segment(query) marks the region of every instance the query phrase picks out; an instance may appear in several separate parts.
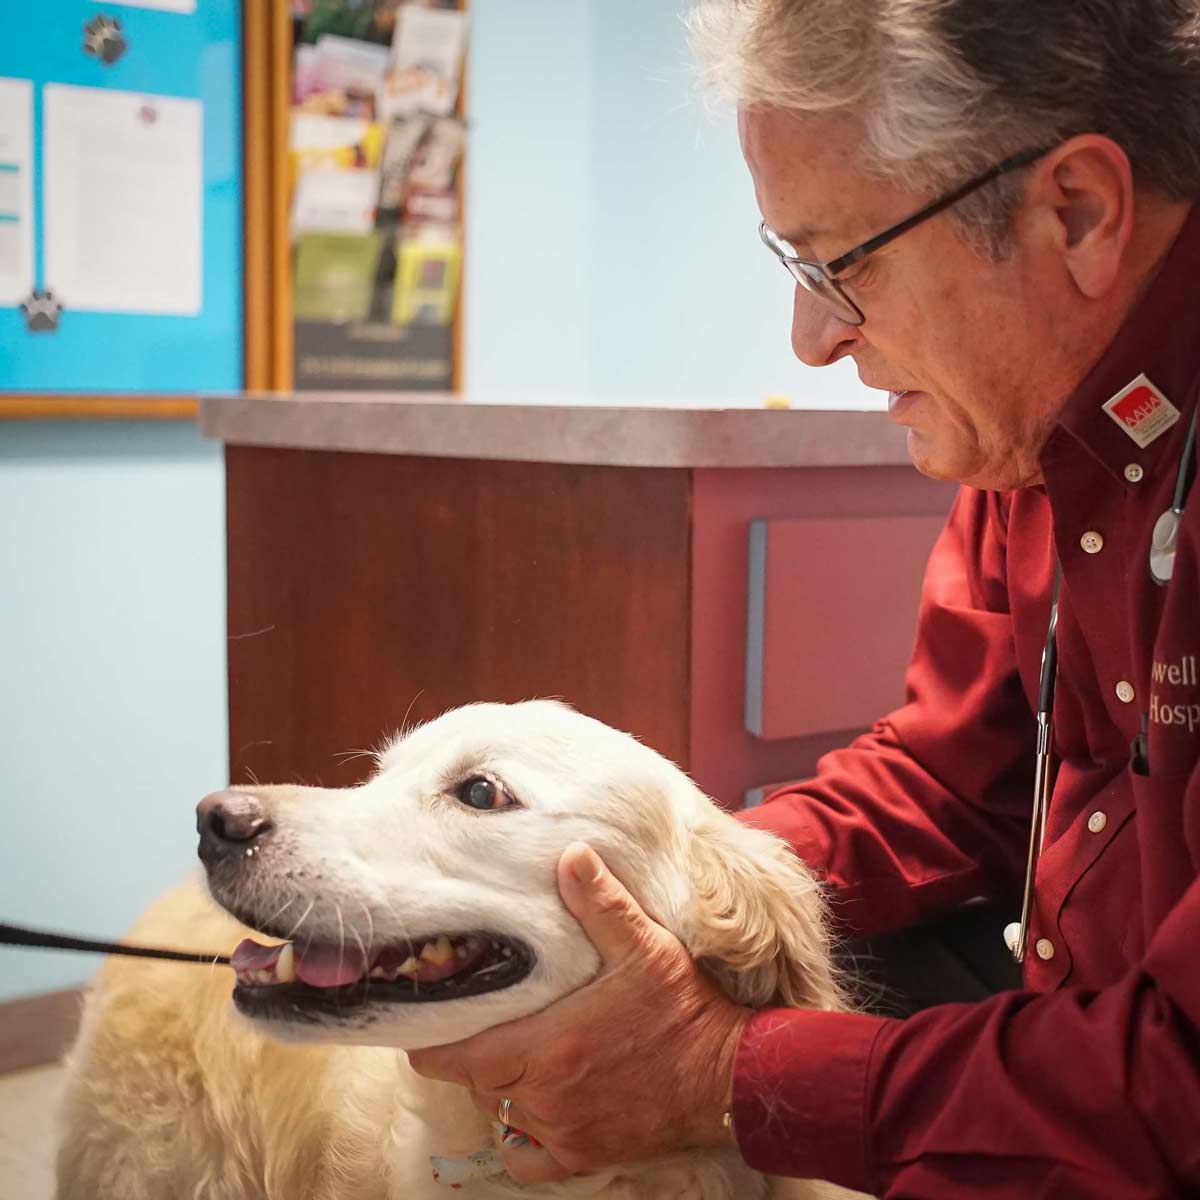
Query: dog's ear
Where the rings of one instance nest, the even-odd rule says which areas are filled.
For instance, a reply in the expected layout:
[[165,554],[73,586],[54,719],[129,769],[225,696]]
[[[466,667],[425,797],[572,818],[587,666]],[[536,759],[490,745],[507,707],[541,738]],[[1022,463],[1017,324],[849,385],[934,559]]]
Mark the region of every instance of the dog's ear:
[[684,940],[691,952],[733,1001],[755,1008],[773,1005],[825,1009],[841,1008],[843,1001],[831,964],[826,907],[817,882],[786,846],[771,834],[744,826],[722,815],[693,826],[683,847],[690,890]]

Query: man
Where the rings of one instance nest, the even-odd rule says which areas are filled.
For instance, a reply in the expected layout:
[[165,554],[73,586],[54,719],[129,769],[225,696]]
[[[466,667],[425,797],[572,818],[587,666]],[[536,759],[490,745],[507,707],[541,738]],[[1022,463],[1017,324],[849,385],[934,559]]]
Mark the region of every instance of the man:
[[763,237],[797,277],[792,345],[812,367],[852,356],[865,383],[886,389],[920,471],[965,484],[929,564],[906,706],[745,819],[778,832],[827,877],[838,913],[860,932],[896,927],[1017,886],[1025,869],[1040,667],[1057,567],[1060,573],[1053,739],[1057,768],[1037,875],[1022,989],[897,1020],[859,1014],[737,1010],[721,999],[669,935],[647,919],[589,849],[573,847],[560,864],[560,889],[606,963],[595,983],[529,1021],[412,1057],[417,1070],[470,1085],[486,1112],[508,1097],[512,1122],[543,1143],[507,1154],[517,1179],[540,1180],[688,1146],[735,1142],[750,1165],[777,1174],[823,1178],[886,1197],[1162,1197],[1200,1194],[1200,500],[1184,512],[1173,555],[1160,525],[1155,583],[1149,565],[1156,519],[1180,502],[1194,468],[1186,444],[1200,385],[1200,56],[1200,2],[1190,0],[718,0],[694,18],[711,72],[735,88],[742,141],[764,220]]

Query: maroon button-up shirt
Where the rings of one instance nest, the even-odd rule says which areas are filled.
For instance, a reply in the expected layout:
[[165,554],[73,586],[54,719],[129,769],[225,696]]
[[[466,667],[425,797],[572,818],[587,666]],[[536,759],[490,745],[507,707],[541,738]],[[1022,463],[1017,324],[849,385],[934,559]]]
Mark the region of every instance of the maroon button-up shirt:
[[[982,894],[1012,894],[1023,878],[1029,828],[1038,680],[1056,556],[1063,569],[1054,745],[1058,765],[1038,879],[1024,989],[976,1004],[936,1007],[903,1022],[862,1015],[769,1010],[752,1017],[739,1048],[734,1084],[734,1128],[749,1163],[775,1174],[824,1178],[885,1197],[1134,1198],[1200,1196],[1200,485],[1186,508],[1172,584],[1160,588],[1148,573],[1151,530],[1172,499],[1188,426],[1200,392],[1200,210],[1194,210],[1172,250],[1115,341],[1062,411],[1043,456],[1045,486],[1001,494],[963,490],[929,562],[906,704],[849,747],[822,760],[815,779],[783,789],[743,819],[781,835],[828,880],[837,915],[851,928],[879,932]],[[1181,419],[1143,450],[1102,407],[1142,373],[1181,411]],[[1130,748],[1146,720],[1149,771],[1142,774]]]

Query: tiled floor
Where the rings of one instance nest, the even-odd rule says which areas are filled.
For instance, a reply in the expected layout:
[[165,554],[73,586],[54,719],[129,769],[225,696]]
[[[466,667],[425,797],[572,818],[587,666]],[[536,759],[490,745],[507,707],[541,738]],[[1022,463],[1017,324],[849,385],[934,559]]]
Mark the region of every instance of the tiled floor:
[[51,1200],[53,1193],[53,1166],[57,1140],[57,1113],[65,1078],[65,1069],[54,1066],[0,1077],[0,1200]]

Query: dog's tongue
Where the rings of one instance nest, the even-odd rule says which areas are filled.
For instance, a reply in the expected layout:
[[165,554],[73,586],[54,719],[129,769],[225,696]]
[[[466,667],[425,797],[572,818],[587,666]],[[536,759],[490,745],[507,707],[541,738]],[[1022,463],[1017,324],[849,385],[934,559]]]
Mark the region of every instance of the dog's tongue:
[[[360,947],[340,947],[322,944],[314,944],[306,947],[302,953],[296,947],[294,963],[296,977],[310,986],[320,988],[332,988],[355,982],[366,973],[367,963],[365,955]],[[273,969],[286,943],[268,946],[246,939],[239,944],[231,958],[231,964],[235,970],[241,972]]]
[[283,948],[283,943],[269,946],[260,944],[250,939],[244,939],[232,954],[230,962],[234,970],[239,972],[264,970],[273,968]]
[[365,974],[367,969],[367,958],[360,947],[341,947],[317,944],[306,947],[302,955],[296,949],[295,968],[297,977],[303,982],[313,987],[332,988],[355,982]]

